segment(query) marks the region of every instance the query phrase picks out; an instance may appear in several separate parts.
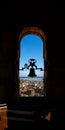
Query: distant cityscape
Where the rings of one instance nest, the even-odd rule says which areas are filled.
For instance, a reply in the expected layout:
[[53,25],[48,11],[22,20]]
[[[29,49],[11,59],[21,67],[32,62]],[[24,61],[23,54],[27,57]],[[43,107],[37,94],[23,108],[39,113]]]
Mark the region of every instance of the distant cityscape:
[[20,95],[20,96],[25,97],[30,97],[34,96],[37,97],[38,96],[43,97],[44,95],[44,84],[43,79],[35,79],[37,80],[33,79],[34,80],[28,79],[30,80],[26,79],[20,79],[20,93],[19,91]]

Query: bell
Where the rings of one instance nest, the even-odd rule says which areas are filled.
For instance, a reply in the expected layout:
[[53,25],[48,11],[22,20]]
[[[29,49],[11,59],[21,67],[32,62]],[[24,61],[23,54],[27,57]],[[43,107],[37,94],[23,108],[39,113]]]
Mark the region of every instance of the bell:
[[28,76],[30,77],[34,77],[38,75],[35,74],[35,69],[34,68],[30,68],[30,72]]

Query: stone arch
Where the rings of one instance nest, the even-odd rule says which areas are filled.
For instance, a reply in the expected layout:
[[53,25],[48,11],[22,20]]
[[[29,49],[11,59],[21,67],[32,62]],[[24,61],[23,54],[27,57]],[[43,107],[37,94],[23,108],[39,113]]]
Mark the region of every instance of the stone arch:
[[[37,27],[26,27],[22,29],[19,35],[18,43],[20,43],[20,41],[26,34],[35,34],[39,36],[41,36],[39,37],[43,39],[41,40],[45,42],[43,42],[44,46],[43,44],[44,48],[44,52],[43,50],[44,56],[43,54],[44,58],[44,70],[45,68],[44,77],[44,86],[46,86],[47,70],[46,67],[47,69],[47,57],[46,44],[46,36],[44,32],[44,31]],[[19,63],[20,51],[20,44],[19,45],[18,51],[17,58],[18,63]],[[44,87],[45,89],[46,92],[46,87]],[[19,70],[17,71],[19,72]],[[18,73],[18,74],[19,74],[20,73]],[[46,94],[45,95],[46,97]],[[19,64],[18,64],[18,65],[19,65]]]

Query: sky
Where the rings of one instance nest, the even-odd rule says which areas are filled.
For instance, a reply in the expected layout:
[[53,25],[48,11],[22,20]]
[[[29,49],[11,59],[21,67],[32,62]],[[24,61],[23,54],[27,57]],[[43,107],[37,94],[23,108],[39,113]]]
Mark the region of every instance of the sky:
[[[28,60],[33,58],[34,60],[35,58],[37,62],[36,63],[37,67],[40,68],[42,67],[44,70],[44,65],[43,50],[43,42],[42,38],[38,36],[35,34],[28,34],[26,35],[21,39],[20,44],[20,55],[19,64],[19,68],[20,70],[23,66],[24,68],[24,64],[28,64],[29,66],[29,64]],[[29,73],[29,70],[25,70],[23,71],[19,71],[19,77],[22,76],[23,77],[27,77]],[[44,72],[39,70],[35,70],[35,72],[38,78],[39,77],[43,77],[44,76]]]

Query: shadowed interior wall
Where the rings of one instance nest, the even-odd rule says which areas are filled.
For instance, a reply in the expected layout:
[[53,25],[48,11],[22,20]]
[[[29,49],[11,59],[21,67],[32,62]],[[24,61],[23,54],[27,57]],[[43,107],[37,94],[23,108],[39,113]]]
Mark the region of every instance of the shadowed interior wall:
[[[8,102],[15,100],[13,101],[17,101],[19,96],[18,94],[19,90],[17,71],[17,52],[19,44],[18,41],[20,31],[25,27],[31,26],[35,26],[40,28],[45,32],[46,36],[47,46],[46,45],[47,52],[48,62],[49,60],[48,69],[47,88],[46,86],[47,94],[47,99],[53,101],[64,101],[65,97],[65,58],[64,39],[65,28],[64,21],[64,13],[63,6],[59,4],[59,6],[55,8],[51,7],[52,11],[52,13],[51,14],[50,10],[44,13],[43,14],[44,10],[42,9],[39,14],[39,12],[38,10],[34,13],[33,11],[30,15],[29,9],[26,16],[26,12],[22,13],[21,13],[20,9],[18,13],[14,11],[13,9],[12,13],[11,11],[9,16],[8,14],[9,12],[7,11],[3,12],[3,16],[1,12],[0,15],[1,19],[0,30],[0,68],[0,102],[4,101]],[[61,6],[62,10],[61,12],[60,8]],[[60,18],[62,19],[60,22]],[[13,11],[15,12],[13,14]],[[6,17],[5,15],[6,13]],[[48,8],[49,10],[49,7]],[[3,22],[4,21],[6,22]]]
[[[0,93],[0,98],[4,100],[2,101],[9,101],[7,100],[13,101],[15,97],[18,97],[18,90],[17,77],[16,72],[17,74],[16,70],[17,64],[16,62],[17,58],[17,54],[16,56],[17,52],[17,43],[15,42],[15,38],[13,34],[10,32],[5,31],[2,35],[1,45],[0,52],[0,86],[1,86],[0,88],[1,92],[0,90],[1,95]],[[15,54],[14,52],[15,50]]]

